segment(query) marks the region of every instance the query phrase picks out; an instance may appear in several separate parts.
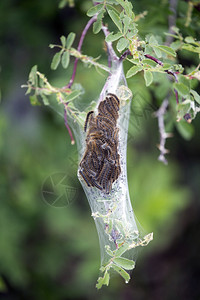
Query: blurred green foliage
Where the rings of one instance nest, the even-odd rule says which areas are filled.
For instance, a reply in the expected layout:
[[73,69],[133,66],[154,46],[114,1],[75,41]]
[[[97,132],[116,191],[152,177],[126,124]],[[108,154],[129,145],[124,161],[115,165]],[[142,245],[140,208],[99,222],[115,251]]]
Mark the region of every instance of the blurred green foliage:
[[[126,287],[117,277],[108,289],[97,293],[94,287],[100,262],[100,257],[97,234],[89,209],[86,198],[76,177],[77,167],[77,152],[75,146],[71,146],[69,137],[62,118],[52,110],[41,107],[32,107],[20,86],[26,79],[32,65],[37,63],[42,71],[49,75],[51,81],[62,86],[64,74],[67,82],[71,74],[69,69],[67,74],[60,68],[54,74],[50,69],[52,54],[48,48],[48,44],[58,41],[60,36],[71,31],[80,33],[87,20],[85,14],[92,1],[75,1],[75,8],[66,7],[60,11],[58,7],[59,1],[19,0],[1,0],[0,5],[0,38],[2,46],[0,50],[2,100],[0,114],[0,276],[0,299],[111,299],[126,296]],[[171,151],[169,162],[167,167],[157,161],[158,151],[155,147],[159,139],[156,119],[152,118],[152,113],[162,99],[159,92],[157,99],[152,98],[151,89],[146,88],[142,77],[136,76],[135,80],[130,79],[128,83],[133,93],[139,90],[143,100],[139,104],[133,101],[128,146],[128,173],[130,192],[134,210],[141,225],[146,232],[154,231],[155,237],[148,254],[151,260],[151,253],[158,247],[166,249],[178,231],[181,235],[182,218],[180,214],[194,202],[198,212],[199,206],[197,195],[200,176],[199,171],[199,144],[198,131],[190,143],[181,140],[177,133],[167,146]],[[47,205],[42,198],[42,186],[46,178],[56,172],[66,172],[69,176],[69,184],[76,188],[77,196],[71,204],[61,208],[57,208]],[[136,14],[147,10],[149,14],[138,24],[141,36],[148,33],[159,34],[165,39],[164,32],[168,30],[168,0],[158,2],[143,0],[133,3]],[[85,92],[81,104],[84,108],[91,100],[97,98],[105,78],[92,68],[88,69],[79,64],[76,80],[84,86]],[[197,26],[199,21],[191,22],[191,26],[185,27],[187,3],[179,0],[177,21],[187,35],[198,36]],[[102,53],[103,44],[99,35],[94,37],[90,31],[85,41],[83,51],[87,48],[87,54],[97,56]],[[179,59],[186,62],[189,67],[196,63],[196,57],[188,55]],[[193,11],[193,18],[197,20],[198,11]],[[199,120],[194,121],[195,128],[199,127]],[[195,240],[195,231],[190,240]],[[103,52],[102,61],[107,57]]]

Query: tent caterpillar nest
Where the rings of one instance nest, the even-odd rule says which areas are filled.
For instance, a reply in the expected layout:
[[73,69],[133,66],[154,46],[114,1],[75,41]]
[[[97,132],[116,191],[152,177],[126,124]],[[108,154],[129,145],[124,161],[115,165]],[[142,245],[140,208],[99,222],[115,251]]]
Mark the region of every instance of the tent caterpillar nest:
[[118,134],[119,130],[117,126],[117,121],[119,116],[119,112],[120,102],[118,98],[115,94],[108,93],[105,100],[101,101],[98,107],[98,113],[95,117],[94,111],[90,111],[87,115],[84,129],[87,130],[86,143],[86,149],[82,159],[80,163],[80,167],[79,172],[82,177],[86,183],[88,187],[95,187],[109,195],[111,190],[113,182],[118,178],[121,172],[120,163],[120,157],[118,153]]

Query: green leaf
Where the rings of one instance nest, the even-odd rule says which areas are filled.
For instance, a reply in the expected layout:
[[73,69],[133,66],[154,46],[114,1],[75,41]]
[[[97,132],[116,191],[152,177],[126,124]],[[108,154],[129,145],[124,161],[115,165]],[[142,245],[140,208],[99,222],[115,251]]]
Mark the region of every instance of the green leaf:
[[178,104],[176,108],[177,110],[177,119],[182,119],[186,113],[188,113],[190,109],[191,105],[191,100],[187,99],[189,100],[186,100]]
[[185,38],[185,42],[188,43],[195,43],[195,41],[193,37],[192,36],[188,36]]
[[108,272],[107,273],[107,269],[104,275],[104,277],[99,277],[97,281],[99,282],[96,284],[96,288],[99,289],[104,285],[108,285],[107,286],[109,285],[110,276]]
[[145,69],[144,73],[144,77],[146,86],[148,86],[152,83],[153,79],[153,77],[152,72],[147,70],[147,72]]
[[154,61],[150,59],[144,59],[143,58],[142,63],[148,65],[152,67],[156,67],[157,63]]
[[57,46],[53,44],[49,44],[49,47],[52,49]]
[[106,245],[105,248],[106,251],[112,258],[114,254],[113,252],[110,248],[109,245]]
[[43,94],[41,94],[41,95],[44,105],[49,105],[49,102],[47,97]]
[[65,97],[65,101],[68,102],[73,100],[78,97],[81,93],[81,91],[79,90],[75,90],[73,91]]
[[57,53],[56,53],[53,58],[51,65],[51,69],[56,70],[60,62],[61,58],[61,51]]
[[162,53],[160,49],[156,46],[155,46],[153,47],[152,47],[154,51],[158,58],[161,58],[162,57]]
[[178,79],[180,84],[181,83],[182,83],[190,89],[190,83],[191,81],[187,78],[184,76],[180,74]]
[[106,40],[105,38],[106,42],[113,42],[121,37],[122,37],[122,33],[119,32],[115,34],[114,35],[112,31],[106,38]]
[[132,21],[132,20],[130,17],[126,16],[125,16],[122,21],[123,21],[124,27],[124,34],[126,34],[128,32],[130,24]]
[[116,0],[116,2],[120,4],[124,9],[127,15],[133,19],[135,16],[132,10],[133,7],[130,1],[124,0]]
[[65,51],[62,56],[61,62],[64,69],[65,67],[65,70],[68,66],[70,61],[70,56],[69,52]]
[[96,5],[90,8],[87,13],[87,16],[91,17],[98,13],[103,9],[104,5],[105,4],[100,4]]
[[193,124],[188,124],[186,121],[182,120],[181,121],[176,123],[177,130],[178,130],[181,135],[184,139],[189,140],[193,137],[194,133],[194,129],[192,125]]
[[120,52],[129,46],[129,40],[128,40],[123,37],[122,38],[121,37],[117,43],[116,47],[119,52]]
[[200,54],[200,47],[196,47],[192,45],[187,44],[183,44],[182,49],[183,49],[187,50],[191,52],[198,53]]
[[121,245],[115,252],[115,257],[119,257],[128,250],[129,246],[129,244],[127,243],[125,243]]
[[131,67],[128,71],[126,75],[126,78],[129,78],[133,76],[138,73],[138,72],[142,70],[142,67],[138,65]]
[[122,32],[122,24],[119,16],[116,12],[116,11],[109,9],[108,8],[108,13],[112,20],[121,32]]
[[153,46],[157,46],[158,45],[158,41],[156,40],[155,36],[151,35],[149,39],[149,43],[153,48]]
[[167,46],[161,45],[156,47],[159,47],[157,48],[169,55],[176,57],[176,52],[171,48]]
[[128,283],[130,279],[130,276],[124,269],[113,263],[111,266],[113,269],[123,277],[126,283]]
[[29,97],[31,105],[36,106],[37,105],[41,105],[35,93],[34,95],[33,95]]
[[200,96],[196,91],[192,90],[190,90],[190,92],[193,96],[195,101],[199,104],[200,104]]
[[176,51],[181,47],[182,43],[180,40],[178,40],[174,42],[170,45],[172,49]]
[[100,31],[102,27],[102,19],[98,20],[97,21],[93,23],[93,33],[96,34],[99,32],[100,32]]
[[76,37],[75,33],[71,32],[68,36],[66,42],[66,48],[69,49],[70,49],[75,39],[75,35]]
[[173,86],[182,97],[186,97],[189,93],[189,88],[187,86],[180,82],[181,83],[174,83]]
[[29,75],[29,80],[33,85],[37,85],[37,65],[36,65],[32,67],[30,72]]
[[180,31],[178,27],[173,26],[171,27],[172,31],[173,31],[178,34],[179,34],[179,30]]
[[66,45],[66,40],[65,36],[61,36],[60,41],[61,39],[62,46],[65,47]]
[[113,262],[119,266],[127,270],[132,270],[135,266],[135,262],[132,260],[127,259],[122,257],[117,257],[113,259]]

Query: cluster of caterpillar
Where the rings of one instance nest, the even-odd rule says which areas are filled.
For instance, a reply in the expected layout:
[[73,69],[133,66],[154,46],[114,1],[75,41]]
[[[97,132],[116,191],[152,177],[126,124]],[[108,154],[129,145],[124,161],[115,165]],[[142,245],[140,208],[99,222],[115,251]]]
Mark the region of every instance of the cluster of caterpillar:
[[119,109],[120,103],[118,98],[116,95],[109,93],[105,99],[106,100],[101,101],[98,107],[98,113],[95,117],[94,111],[90,111],[87,115],[85,123],[85,131],[87,131],[86,142],[86,149],[82,159],[80,163],[79,173],[89,187],[95,187],[109,195],[111,190],[113,182],[118,178],[121,172],[120,163],[120,157],[118,153],[118,134],[119,130],[117,127],[117,122],[119,115]]

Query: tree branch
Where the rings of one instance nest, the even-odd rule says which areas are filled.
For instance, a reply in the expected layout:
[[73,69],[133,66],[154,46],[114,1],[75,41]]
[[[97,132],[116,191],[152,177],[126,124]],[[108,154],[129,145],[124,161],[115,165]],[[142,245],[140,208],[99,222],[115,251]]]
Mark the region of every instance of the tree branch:
[[168,162],[165,156],[165,155],[170,151],[165,148],[166,139],[172,136],[172,134],[168,133],[165,132],[164,117],[164,115],[167,109],[169,103],[168,99],[165,99],[160,107],[154,114],[158,119],[158,124],[160,136],[160,143],[158,146],[158,147],[160,151],[160,156],[159,154],[158,160],[164,163],[164,164],[168,164]]
[[[83,42],[87,32],[91,26],[97,19],[97,15],[94,15],[88,22],[85,27],[81,35],[77,49],[80,53],[82,46]],[[72,85],[74,81],[76,73],[77,66],[78,60],[78,58],[76,58],[74,64],[74,66],[72,76],[69,82],[66,87],[67,88],[71,88]]]

